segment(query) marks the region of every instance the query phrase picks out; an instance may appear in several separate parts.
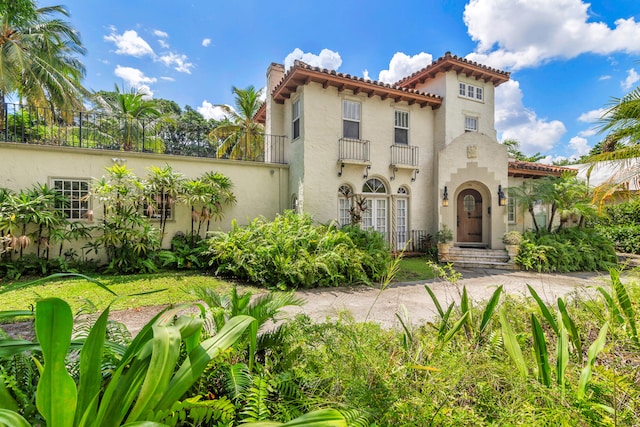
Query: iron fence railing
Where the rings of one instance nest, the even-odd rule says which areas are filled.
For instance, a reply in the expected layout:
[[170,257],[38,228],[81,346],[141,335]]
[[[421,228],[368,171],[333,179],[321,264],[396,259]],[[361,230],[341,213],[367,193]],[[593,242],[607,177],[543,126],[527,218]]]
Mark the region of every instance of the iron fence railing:
[[339,160],[341,161],[348,160],[362,162],[369,162],[370,158],[370,145],[369,141],[365,140],[346,138],[341,138],[338,140],[339,148]]
[[405,166],[418,167],[419,160],[418,154],[419,154],[417,146],[413,146],[397,144],[393,144],[395,145],[391,145],[391,165],[400,165]]
[[285,164],[285,137],[260,133],[247,133],[233,132],[229,133],[213,132],[214,128],[208,125],[195,125],[182,123],[178,120],[168,119],[133,119],[129,117],[97,113],[66,110],[58,110],[14,104],[5,104],[0,107],[0,141],[19,143],[51,145],[92,149],[140,152],[250,161]]

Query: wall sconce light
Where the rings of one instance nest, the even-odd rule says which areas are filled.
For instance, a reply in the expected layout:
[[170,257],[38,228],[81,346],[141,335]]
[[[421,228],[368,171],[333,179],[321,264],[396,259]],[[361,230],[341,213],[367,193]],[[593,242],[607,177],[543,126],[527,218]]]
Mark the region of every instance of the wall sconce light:
[[505,194],[502,189],[502,187],[500,184],[498,187],[498,202],[499,206],[506,206],[507,202],[507,200]]
[[447,185],[446,187],[445,185],[443,194],[442,205],[444,207],[448,207],[449,205],[449,201],[448,196]]

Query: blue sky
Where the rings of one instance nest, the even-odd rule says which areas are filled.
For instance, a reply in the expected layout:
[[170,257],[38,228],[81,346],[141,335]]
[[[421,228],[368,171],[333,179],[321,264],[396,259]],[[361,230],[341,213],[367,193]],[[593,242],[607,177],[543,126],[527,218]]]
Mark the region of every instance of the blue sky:
[[265,71],[271,62],[290,64],[296,58],[311,64],[373,79],[393,82],[425,66],[447,51],[510,72],[511,81],[498,87],[496,98],[496,127],[499,139],[512,138],[520,141],[522,151],[528,154],[540,152],[547,156],[546,161],[575,157],[585,153],[603,137],[594,131],[594,122],[613,97],[620,97],[637,86],[640,79],[640,5],[637,0],[595,0],[589,3],[578,0],[444,0],[367,1],[331,0],[268,1],[142,0],[68,0],[64,2],[45,0],[38,5],[64,4],[71,14],[70,22],[80,33],[88,54],[83,60],[87,69],[85,86],[94,90],[112,90],[115,84],[127,87],[145,87],[154,97],[174,100],[181,106],[189,105],[209,117],[219,117],[222,111],[214,105],[234,103],[230,87],[265,86]]

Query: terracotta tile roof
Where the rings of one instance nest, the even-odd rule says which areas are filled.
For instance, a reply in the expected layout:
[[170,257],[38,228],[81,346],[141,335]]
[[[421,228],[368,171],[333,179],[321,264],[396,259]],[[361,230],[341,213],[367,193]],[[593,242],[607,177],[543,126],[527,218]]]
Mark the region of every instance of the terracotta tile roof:
[[390,98],[397,102],[404,101],[410,104],[418,104],[422,107],[429,106],[437,109],[442,104],[442,98],[438,95],[427,93],[406,87],[402,87],[372,80],[318,67],[312,66],[296,59],[293,65],[286,73],[281,81],[274,89],[272,93],[273,98],[276,102],[283,103],[298,86],[312,82],[320,83],[325,88],[329,86],[335,87],[340,91],[347,89],[356,93],[364,93],[371,97],[376,95],[384,99]]
[[566,172],[574,174],[577,174],[578,170],[573,168],[529,162],[514,160],[516,161],[509,161],[508,170],[508,176],[534,178],[548,176],[560,176]]
[[490,82],[495,86],[497,86],[509,80],[510,73],[490,67],[453,55],[447,51],[444,56],[439,58],[426,67],[395,83],[396,85],[409,88],[413,88],[436,76],[438,73],[453,70],[457,73],[463,73],[472,77]]

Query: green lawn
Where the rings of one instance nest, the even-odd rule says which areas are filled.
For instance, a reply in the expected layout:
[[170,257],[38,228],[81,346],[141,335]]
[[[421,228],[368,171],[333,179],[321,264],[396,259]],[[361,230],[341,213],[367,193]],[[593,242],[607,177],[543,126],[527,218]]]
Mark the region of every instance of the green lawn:
[[[122,276],[99,276],[95,278],[119,296],[114,296],[94,283],[81,278],[68,278],[56,279],[22,287],[26,283],[30,283],[30,280],[23,280],[0,287],[0,311],[9,310],[27,310],[33,308],[38,299],[50,297],[60,297],[69,303],[73,311],[77,312],[81,309],[98,311],[104,309],[111,302],[113,311],[148,306],[182,303],[195,301],[197,299],[186,291],[195,286],[213,287],[224,293],[233,286],[233,283],[220,280],[211,276],[197,273],[164,272],[155,274]],[[406,258],[400,261],[400,269],[394,280],[404,282],[432,279],[434,275],[426,257]],[[15,287],[21,287],[15,290],[8,290]]]
[[435,277],[434,273],[428,262],[432,260],[430,257],[411,257],[407,258],[403,258],[400,263],[400,269],[393,280],[400,282],[407,282],[425,280],[431,279]]
[[[112,309],[119,310],[139,307],[187,302],[197,299],[186,291],[195,286],[203,286],[219,289],[222,294],[232,287],[232,283],[223,281],[207,275],[188,273],[165,272],[156,274],[123,276],[103,276],[96,278],[102,283],[108,286],[118,297],[111,294],[97,285],[84,279],[68,278],[53,280],[2,293],[0,297],[0,311],[7,310],[23,310],[32,308],[38,299],[49,297],[59,297],[68,302],[74,312],[95,306],[95,310],[103,310],[109,303],[113,302]],[[20,281],[7,286],[12,287],[19,286],[29,281]],[[146,292],[153,292],[143,295],[133,295]],[[5,289],[0,288],[0,293]]]

